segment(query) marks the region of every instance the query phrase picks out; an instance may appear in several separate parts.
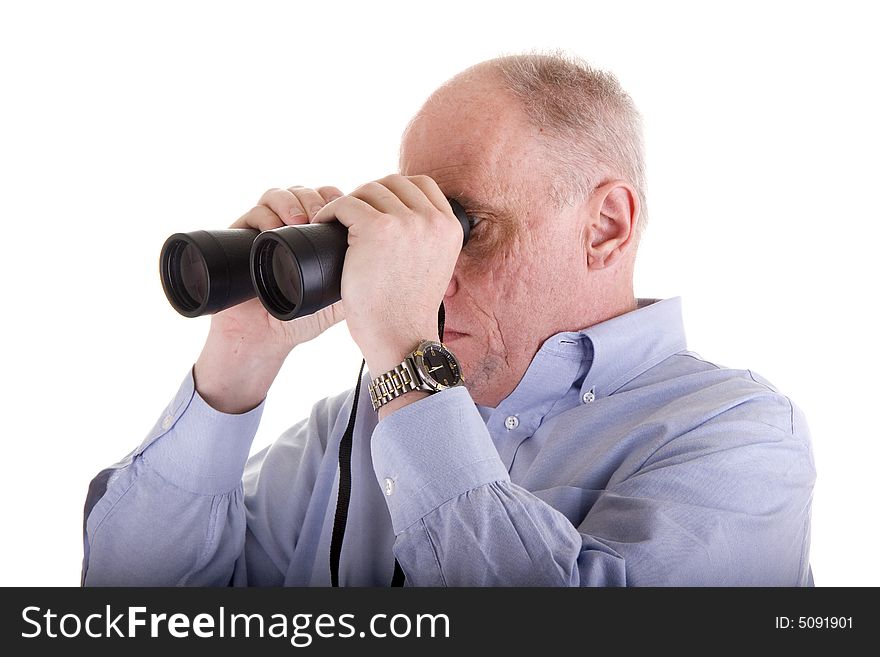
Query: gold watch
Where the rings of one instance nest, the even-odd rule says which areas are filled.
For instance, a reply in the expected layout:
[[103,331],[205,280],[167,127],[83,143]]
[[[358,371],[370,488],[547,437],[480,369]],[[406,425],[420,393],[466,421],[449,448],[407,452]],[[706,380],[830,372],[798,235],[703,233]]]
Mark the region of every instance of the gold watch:
[[435,393],[464,383],[459,362],[453,353],[441,343],[433,340],[424,340],[411,353],[406,356],[400,365],[372,379],[368,387],[372,404],[375,411],[392,400],[410,391],[420,391]]

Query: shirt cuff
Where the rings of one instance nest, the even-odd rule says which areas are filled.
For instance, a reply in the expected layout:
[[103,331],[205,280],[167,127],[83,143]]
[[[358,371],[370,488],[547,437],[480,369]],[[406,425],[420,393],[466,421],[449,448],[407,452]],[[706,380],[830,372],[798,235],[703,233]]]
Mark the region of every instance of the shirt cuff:
[[229,414],[214,410],[195,389],[193,376],[190,370],[175,398],[136,453],[141,453],[145,463],[162,477],[176,486],[197,494],[214,495],[225,493],[237,487],[241,481],[245,464],[263,412],[265,400],[252,410],[241,414]]
[[509,481],[509,475],[500,458],[484,422],[466,388],[457,386],[419,400],[399,409],[379,422],[372,433],[371,448],[374,471],[389,509],[395,534],[399,533],[444,503],[480,486],[497,481]]

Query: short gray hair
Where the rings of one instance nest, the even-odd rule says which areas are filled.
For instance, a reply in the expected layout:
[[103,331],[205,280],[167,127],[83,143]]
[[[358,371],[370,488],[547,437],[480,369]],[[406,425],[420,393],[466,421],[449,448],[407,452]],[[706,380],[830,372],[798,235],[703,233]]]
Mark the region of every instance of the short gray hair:
[[555,167],[552,193],[558,206],[575,203],[584,199],[608,177],[619,177],[630,183],[637,193],[641,209],[636,235],[641,236],[647,217],[644,147],[641,116],[632,99],[622,88],[614,74],[593,68],[583,59],[560,50],[503,56],[478,64],[465,73],[476,73],[481,69],[488,68],[499,73],[503,87],[520,102],[525,115],[532,124],[542,129],[550,142],[549,153]]

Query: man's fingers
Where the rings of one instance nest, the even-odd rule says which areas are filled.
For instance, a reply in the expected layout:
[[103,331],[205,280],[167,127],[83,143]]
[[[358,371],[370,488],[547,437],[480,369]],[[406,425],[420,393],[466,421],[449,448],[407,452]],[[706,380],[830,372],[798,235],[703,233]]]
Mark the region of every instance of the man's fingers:
[[[266,191],[260,199],[256,208],[242,217],[235,225],[245,224],[249,227],[258,227],[252,222],[259,222],[259,228],[265,230],[286,225],[292,225],[305,224],[329,201],[342,196],[342,192],[336,187],[328,186],[322,187],[317,190],[300,186],[295,186],[287,189],[274,188]],[[277,216],[278,221],[271,221],[266,212],[258,211],[261,206]]]
[[296,225],[337,219],[346,226],[350,226],[360,217],[380,218],[383,214],[392,215],[407,211],[422,213],[438,210],[448,213],[448,202],[435,182],[427,176],[405,176],[394,174],[377,181],[366,183],[347,196],[335,186],[325,186],[315,189],[299,186],[293,186],[287,189],[273,188],[266,191],[260,199],[258,205],[237,220],[232,227],[256,228],[262,231],[274,229],[286,225]]
[[[434,180],[426,176],[407,177],[397,174],[393,174],[384,178],[361,185],[349,195],[365,202],[380,212],[389,215],[397,215],[409,211],[425,215],[439,211],[445,214],[450,212],[448,202]],[[321,219],[326,216],[322,212]]]
[[361,216],[373,220],[380,219],[384,216],[382,212],[366,201],[351,195],[345,195],[327,204],[311,219],[311,223],[316,223],[332,221],[334,218],[347,227],[352,226]]
[[341,190],[333,186],[323,186],[316,189],[316,190],[321,196],[324,200],[325,204],[340,197],[344,195]]
[[410,209],[422,215],[430,215],[439,211],[444,213],[448,212],[449,205],[439,188],[433,180],[426,176],[404,176],[397,174],[393,174],[379,180],[378,182],[390,190]]
[[[413,213],[436,219],[441,215],[451,215],[451,210],[448,201],[434,180],[426,176],[415,176],[411,177],[394,174],[381,179],[364,184],[349,194],[333,200],[309,218],[311,223],[319,223],[336,219],[350,229],[359,219],[380,219],[384,216],[409,216]],[[290,188],[299,194],[300,188]]]
[[432,203],[434,207],[445,213],[451,212],[451,208],[448,200],[441,189],[433,179],[428,176],[422,175],[399,177],[404,178],[414,186],[419,188],[423,195]]
[[306,216],[305,220],[298,221],[295,223],[306,223],[314,217],[322,207],[326,205],[329,201],[343,195],[335,187],[322,187],[324,194],[317,190],[300,186],[289,187],[287,191],[297,199],[299,206]]
[[253,228],[262,231],[278,228],[285,225],[276,213],[264,205],[258,205],[240,217],[237,221],[232,224],[231,228]]
[[300,202],[297,197],[287,190],[277,188],[273,188],[265,192],[260,199],[258,204],[266,207],[276,214],[283,225],[287,224],[306,223],[306,214]]
[[372,181],[360,186],[349,195],[367,203],[380,212],[392,215],[401,213],[409,209],[409,206],[392,190],[380,181]]

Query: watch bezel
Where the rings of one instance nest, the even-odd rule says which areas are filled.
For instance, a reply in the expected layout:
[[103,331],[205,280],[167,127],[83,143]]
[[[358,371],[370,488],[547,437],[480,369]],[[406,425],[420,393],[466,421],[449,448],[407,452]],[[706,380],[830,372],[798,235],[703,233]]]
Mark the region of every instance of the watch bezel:
[[[434,391],[437,392],[459,385],[463,382],[460,363],[454,354],[444,345],[440,342],[430,340],[421,342],[414,352],[412,360],[421,380]],[[429,348],[439,351],[448,361],[450,368],[457,377],[456,382],[448,385],[439,382],[429,372],[424,360],[424,352]]]

